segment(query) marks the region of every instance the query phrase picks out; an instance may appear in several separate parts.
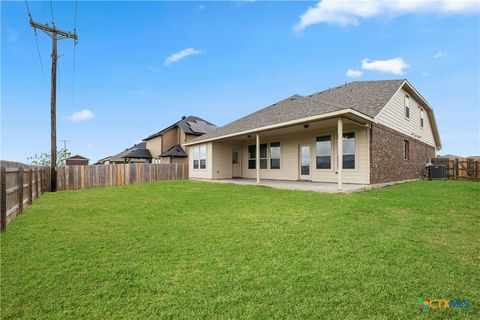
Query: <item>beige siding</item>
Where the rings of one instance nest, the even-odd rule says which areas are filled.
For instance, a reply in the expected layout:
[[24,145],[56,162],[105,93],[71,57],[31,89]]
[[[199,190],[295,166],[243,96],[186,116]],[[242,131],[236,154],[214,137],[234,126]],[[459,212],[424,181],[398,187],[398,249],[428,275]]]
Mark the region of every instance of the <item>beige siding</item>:
[[171,148],[173,146],[177,144],[178,144],[178,132],[177,127],[175,127],[168,131],[163,134],[162,152],[164,152]]
[[213,142],[213,179],[228,179],[232,178],[232,149],[236,148],[240,149],[242,144],[234,142],[230,141],[231,142]]
[[[299,180],[299,145],[304,144],[310,145],[311,155],[311,180],[321,182],[337,182],[336,170],[337,166],[337,154],[336,150],[337,142],[336,128],[312,130],[306,134],[301,132],[294,134],[283,135],[261,139],[261,143],[281,142],[281,169],[260,169],[260,175],[261,179],[295,180]],[[207,144],[207,169],[193,169],[193,157],[191,153],[192,147],[189,148],[189,168],[190,178],[223,179],[232,179],[232,149],[241,150],[242,178],[256,178],[256,169],[248,169],[248,145],[255,144],[255,140],[242,142],[226,141],[212,142]],[[356,139],[356,169],[343,169],[343,182],[348,183],[356,183],[369,184],[369,129],[364,127],[355,127],[345,123],[344,133],[354,131]],[[316,157],[316,136],[329,134],[332,136],[332,169],[315,169]]]
[[163,137],[160,136],[156,137],[147,141],[146,142],[146,147],[154,158],[159,156],[162,152],[162,138]]
[[378,123],[398,131],[421,141],[431,146],[435,146],[433,134],[427,111],[424,109],[424,128],[420,128],[420,111],[421,105],[415,100],[411,94],[409,94],[410,98],[410,118],[406,120],[405,113],[405,106],[404,100],[407,93],[403,88],[396,93],[383,109],[375,118]]
[[[336,165],[337,167],[337,151],[336,153],[337,139],[336,130],[332,129],[313,132],[307,135],[303,134],[290,135],[266,140],[261,139],[261,143],[277,142],[281,142],[281,169],[260,169],[260,179],[299,180],[299,146],[303,144],[310,145],[311,161],[311,180],[321,182],[337,182]],[[356,183],[369,184],[369,155],[368,138],[369,130],[366,128],[354,128],[346,125],[344,129],[344,133],[354,131],[356,139],[356,169],[343,169],[343,182],[348,183]],[[320,135],[325,135],[329,133],[332,137],[332,169],[316,169],[316,137]],[[242,149],[242,176],[246,178],[256,178],[256,169],[248,169],[248,145],[256,143],[252,140],[251,142],[244,143]]]
[[[209,143],[205,143],[207,150],[206,169],[194,169],[193,166],[193,149],[195,146],[190,146],[188,149],[189,155],[188,159],[189,169],[189,176],[190,178],[201,179],[211,179],[213,178],[212,171],[213,173],[212,157],[213,151],[212,144],[211,142]],[[203,145],[201,144],[200,144],[196,146],[198,146]]]

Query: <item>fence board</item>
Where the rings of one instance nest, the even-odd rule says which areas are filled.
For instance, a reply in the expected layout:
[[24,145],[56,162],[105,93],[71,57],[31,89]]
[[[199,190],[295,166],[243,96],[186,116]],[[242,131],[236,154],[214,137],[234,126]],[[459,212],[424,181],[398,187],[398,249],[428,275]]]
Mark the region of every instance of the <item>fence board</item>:
[[22,213],[25,206],[30,204],[42,194],[49,187],[50,169],[46,167],[31,166],[16,162],[2,161],[1,164],[2,179],[1,190],[1,204],[0,227],[6,228],[7,224],[17,216]]
[[79,166],[63,166],[57,168],[57,180],[63,182],[58,184],[58,191],[115,186],[133,184],[145,183],[162,180],[179,180],[188,178],[188,166],[184,164],[183,165],[175,164],[147,164],[141,163],[131,164],[117,164],[101,165]]
[[448,179],[474,180],[480,180],[479,163],[479,159],[463,158],[435,158],[432,162],[436,165],[446,165],[446,174]]

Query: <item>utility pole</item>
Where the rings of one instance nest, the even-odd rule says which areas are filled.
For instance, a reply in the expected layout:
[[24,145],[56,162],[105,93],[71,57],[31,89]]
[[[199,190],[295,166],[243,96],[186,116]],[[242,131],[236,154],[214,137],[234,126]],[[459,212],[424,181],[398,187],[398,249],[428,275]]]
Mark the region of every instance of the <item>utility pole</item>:
[[70,140],[62,139],[64,140],[60,140],[64,143],[63,154],[64,152],[63,158],[64,156],[64,161],[65,161],[64,165],[66,165],[66,161],[65,158],[66,160],[67,150],[67,142],[71,142]]
[[56,83],[57,57],[57,41],[62,39],[69,38],[74,40],[76,45],[78,38],[76,32],[71,33],[56,28],[55,25],[51,26],[34,22],[30,15],[30,25],[35,29],[39,29],[43,31],[52,38],[52,57],[51,80],[51,192],[55,192],[57,183],[56,174],[57,149],[56,138]]

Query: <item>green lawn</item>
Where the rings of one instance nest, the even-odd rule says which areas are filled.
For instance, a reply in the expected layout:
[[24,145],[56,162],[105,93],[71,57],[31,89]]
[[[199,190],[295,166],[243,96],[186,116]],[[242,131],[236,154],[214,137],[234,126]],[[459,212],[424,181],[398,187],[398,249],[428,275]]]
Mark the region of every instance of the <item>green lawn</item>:
[[[480,183],[454,181],[416,182],[350,195],[324,194],[257,187],[181,181],[45,194],[9,225],[7,232],[1,235],[1,319],[62,319],[69,318],[90,319],[223,318],[252,319],[288,318],[293,319],[412,319],[420,317],[431,319],[477,319],[480,312]],[[417,299],[469,299],[469,309],[433,309],[422,311],[417,309]]]

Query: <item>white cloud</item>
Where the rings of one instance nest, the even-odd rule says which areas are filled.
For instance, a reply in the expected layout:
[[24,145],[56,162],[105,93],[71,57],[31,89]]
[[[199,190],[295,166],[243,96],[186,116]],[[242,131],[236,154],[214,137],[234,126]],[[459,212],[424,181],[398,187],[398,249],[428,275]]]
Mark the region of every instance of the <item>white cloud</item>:
[[312,7],[309,7],[307,11],[300,16],[300,20],[295,27],[296,30],[302,30],[311,25],[321,23],[325,23],[344,26],[351,25],[358,25],[360,20],[377,17],[391,17],[406,14],[442,14],[446,15],[461,14],[478,14],[480,11],[480,2],[477,0],[427,0],[423,1],[415,0],[351,0],[347,1],[329,0],[322,0]]
[[346,73],[347,76],[353,78],[359,77],[363,75],[363,71],[360,70],[348,69]]
[[179,61],[191,55],[194,55],[203,53],[203,51],[194,49],[195,48],[189,48],[173,54],[166,58],[165,62],[164,63],[165,66],[170,66],[170,65]]
[[365,70],[377,71],[383,73],[390,73],[398,75],[403,75],[405,69],[409,67],[409,66],[402,58],[398,57],[393,59],[385,60],[378,60],[370,61],[368,58],[362,59],[362,68]]
[[91,111],[87,109],[83,109],[83,110],[76,112],[75,112],[66,118],[72,122],[76,122],[85,121],[94,118],[94,113]]
[[438,52],[434,55],[434,58],[438,59],[444,57],[445,55],[445,53],[444,53],[440,51]]

